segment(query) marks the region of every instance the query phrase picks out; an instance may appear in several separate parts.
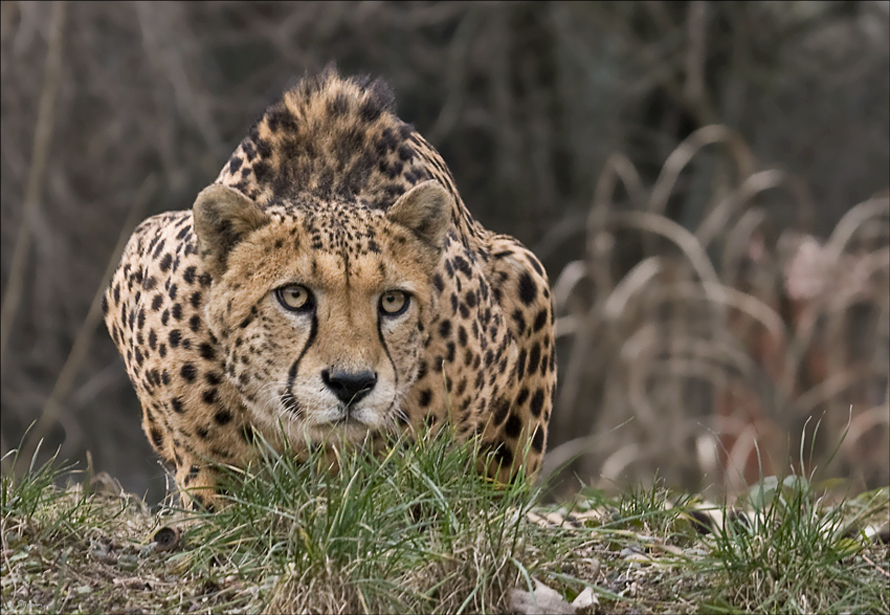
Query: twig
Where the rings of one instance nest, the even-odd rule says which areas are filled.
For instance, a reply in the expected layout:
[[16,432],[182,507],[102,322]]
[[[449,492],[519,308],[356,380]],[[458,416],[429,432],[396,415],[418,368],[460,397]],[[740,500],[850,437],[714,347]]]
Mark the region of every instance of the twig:
[[688,43],[685,61],[686,65],[684,89],[684,96],[698,106],[704,108],[708,106],[704,84],[705,46],[706,22],[706,3],[700,0],[695,0],[688,5],[688,14],[687,29]]
[[70,352],[43,407],[41,414],[23,447],[18,457],[19,463],[27,463],[31,458],[38,442],[44,437],[56,418],[61,407],[61,401],[68,393],[88,351],[98,322],[101,317],[101,309],[102,299],[128,239],[133,228],[140,217],[155,190],[157,183],[155,175],[150,175],[144,182],[137,195],[122,229],[116,245],[108,260],[105,271],[91,303],[89,311],[78,331]]
[[863,559],[870,564],[884,576],[890,579],[890,572],[886,571],[864,554],[862,554]]
[[57,0],[53,3],[44,74],[44,81],[39,103],[29,175],[24,197],[22,220],[14,250],[7,287],[0,310],[0,371],[7,364],[6,357],[9,338],[17,310],[21,301],[24,276],[31,245],[31,219],[35,208],[41,197],[49,151],[54,129],[55,116],[53,110],[61,78],[63,38],[67,3]]

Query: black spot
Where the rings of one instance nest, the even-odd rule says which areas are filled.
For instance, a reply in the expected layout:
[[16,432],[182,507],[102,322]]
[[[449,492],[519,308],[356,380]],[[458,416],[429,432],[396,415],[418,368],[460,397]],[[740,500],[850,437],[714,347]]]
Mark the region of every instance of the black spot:
[[537,453],[541,453],[543,451],[544,443],[544,436],[543,429],[539,427],[536,431],[531,442],[531,446]]
[[496,407],[495,412],[493,417],[495,425],[500,425],[505,419],[508,413],[510,408],[510,404],[508,400],[502,397],[496,403]]
[[522,335],[526,329],[526,325],[524,317],[522,311],[519,309],[515,309],[511,316],[516,324],[517,328],[517,334]]
[[175,300],[176,299],[178,287],[177,284],[172,284],[169,290],[169,296],[171,300]]
[[189,320],[189,326],[190,330],[194,332],[198,332],[200,328],[201,321],[199,315],[193,315]]
[[192,510],[198,512],[203,510],[209,513],[215,512],[215,507],[211,504],[207,503],[204,497],[198,494],[191,495],[194,501],[192,501],[191,506]]
[[202,426],[198,426],[195,431],[198,436],[202,439],[206,440],[208,437],[209,433],[208,429]]
[[220,425],[224,425],[229,423],[233,419],[232,415],[227,409],[222,409],[215,413],[214,418],[215,422]]
[[160,240],[156,246],[153,253],[153,258],[156,260],[159,256],[165,245],[165,239],[160,239]]
[[195,465],[191,465],[187,475],[184,479],[185,484],[187,485],[193,481],[199,474],[199,468]]
[[256,440],[256,434],[253,428],[249,425],[245,425],[245,426],[241,433],[245,442],[249,444],[253,444]]
[[338,93],[328,102],[327,109],[328,113],[335,116],[345,115],[349,107],[348,100],[344,94]]
[[514,413],[510,413],[509,417],[506,422],[504,429],[504,433],[511,438],[516,438],[520,435],[522,427],[522,423],[518,416]]
[[202,296],[200,292],[196,290],[191,297],[190,302],[192,306],[196,309],[200,307]]
[[164,272],[166,272],[170,269],[172,262],[172,257],[170,253],[165,253],[159,265],[160,269]]
[[537,314],[534,322],[533,329],[534,332],[537,332],[546,324],[547,320],[548,312],[547,308],[544,308]]
[[208,389],[203,392],[202,397],[205,404],[212,405],[217,402],[217,389]]
[[181,304],[177,303],[172,308],[171,313],[174,319],[178,321],[182,319],[182,308]]
[[439,293],[443,292],[444,288],[444,283],[440,274],[436,273],[433,277],[433,281],[434,285]]
[[451,334],[451,324],[450,320],[445,319],[440,323],[439,328],[439,333],[442,338],[448,338]]
[[367,122],[375,122],[381,114],[382,110],[375,100],[369,99],[362,104],[359,110],[359,114],[362,119]]
[[163,448],[164,440],[162,433],[156,428],[152,428],[150,430],[152,442],[156,448],[160,449]]
[[154,312],[158,311],[161,306],[163,302],[163,296],[159,293],[153,297],[151,305],[151,310]]
[[525,365],[527,356],[527,352],[524,347],[520,352],[515,368],[516,369],[516,373],[514,377],[518,380],[523,378],[525,373]]
[[427,407],[430,405],[432,397],[432,392],[428,389],[424,389],[420,394],[419,403],[421,407]]
[[464,366],[470,366],[473,361],[475,356],[473,352],[470,348],[466,348],[464,356]]
[[150,290],[154,289],[157,284],[157,280],[152,276],[148,277],[148,278],[144,279],[142,285],[145,290]]
[[535,283],[527,272],[524,272],[520,278],[518,285],[520,298],[525,305],[530,305],[535,299],[537,297],[538,289]]
[[194,382],[197,374],[196,368],[192,364],[187,362],[182,367],[180,371],[181,376],[188,382]]
[[459,343],[462,347],[466,346],[468,342],[468,338],[467,333],[465,328],[461,325],[458,329],[458,339]]
[[253,321],[255,313],[255,308],[239,325],[239,327],[243,329],[247,327]]
[[175,329],[170,331],[169,336],[169,343],[172,348],[176,348],[179,346],[181,339],[181,334],[179,330]]
[[537,389],[535,393],[532,398],[530,405],[530,410],[535,418],[540,417],[544,402],[544,393],[542,389]]
[[494,454],[495,459],[500,462],[501,466],[507,467],[511,466],[514,458],[512,453],[506,446],[502,445],[497,448]]
[[156,349],[157,341],[157,337],[155,332],[152,328],[149,333],[148,340],[149,345],[152,350]]
[[528,364],[526,370],[529,375],[533,375],[537,371],[541,357],[541,350],[539,342],[535,342],[528,356]]
[[103,315],[107,315],[109,308],[107,295],[103,295],[101,306]]
[[472,274],[471,268],[465,259],[460,256],[455,256],[453,260],[454,266],[457,269],[467,277],[470,278]]
[[170,400],[170,405],[174,412],[179,413],[184,413],[184,408],[182,403],[180,399],[175,397]]
[[193,284],[195,280],[196,266],[190,266],[183,272],[183,279],[189,284]]
[[468,307],[471,309],[475,307],[477,303],[477,299],[475,291],[468,291],[465,295],[465,301]]
[[[462,378],[458,385],[456,391],[456,395],[459,396],[463,395],[466,389],[467,385],[467,378]],[[465,403],[469,403],[472,399],[468,398]]]
[[516,398],[515,403],[517,407],[522,406],[529,397],[529,391],[527,387],[523,387],[520,391]]
[[254,138],[254,144],[258,153],[259,153],[261,157],[266,158],[270,157],[272,153],[272,149],[268,142],[262,139],[258,138]]
[[205,359],[210,361],[215,360],[216,356],[214,348],[209,343],[204,342],[200,344],[199,349],[200,356]]

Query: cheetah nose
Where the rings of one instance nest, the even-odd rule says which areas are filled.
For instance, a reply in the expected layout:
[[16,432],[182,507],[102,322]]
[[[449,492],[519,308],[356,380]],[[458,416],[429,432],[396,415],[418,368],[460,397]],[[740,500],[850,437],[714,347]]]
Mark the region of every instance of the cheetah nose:
[[332,390],[339,400],[348,405],[355,403],[366,396],[377,383],[377,373],[368,370],[355,372],[340,370],[323,370],[321,375],[324,383]]

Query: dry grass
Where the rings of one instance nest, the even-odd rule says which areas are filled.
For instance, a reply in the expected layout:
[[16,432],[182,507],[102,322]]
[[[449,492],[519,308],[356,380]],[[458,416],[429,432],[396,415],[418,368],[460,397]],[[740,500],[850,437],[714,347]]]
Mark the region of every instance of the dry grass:
[[314,459],[304,466],[273,454],[251,472],[231,474],[234,495],[228,507],[212,516],[164,508],[153,514],[105,474],[57,488],[53,482],[78,477],[57,466],[34,467],[19,480],[3,473],[0,506],[2,514],[1,595],[5,613],[170,612],[218,613],[297,612],[356,613],[585,613],[816,612],[886,612],[890,604],[887,582],[890,552],[872,538],[877,524],[886,523],[890,498],[886,489],[842,500],[831,499],[804,477],[770,478],[746,494],[730,516],[721,506],[711,508],[713,532],[704,536],[699,525],[709,508],[692,496],[676,496],[658,486],[630,489],[616,498],[591,488],[560,508],[534,506],[537,495],[522,482],[497,490],[473,473],[475,454],[470,447],[455,447],[445,438],[426,438],[414,447],[397,447],[382,461],[356,450],[341,455],[341,473],[331,474]]
[[[802,225],[815,208],[798,181],[775,169],[758,170],[747,147],[735,133],[721,126],[708,126],[692,134],[668,158],[654,187],[645,190],[630,161],[615,155],[599,180],[587,220],[586,258],[566,265],[553,286],[560,316],[557,327],[565,363],[554,421],[558,432],[570,425],[585,434],[549,451],[548,469],[581,455],[572,467],[585,479],[601,477],[600,484],[645,481],[657,474],[673,484],[694,490],[711,485],[738,493],[763,476],[785,471],[802,445],[811,452],[801,473],[824,467],[834,451],[829,443],[843,441],[835,475],[851,476],[857,489],[890,483],[890,360],[890,200],[883,194],[851,208],[824,244],[792,227],[780,230],[770,223],[777,207],[789,208]],[[701,222],[689,231],[663,215],[670,201],[703,200]],[[823,431],[816,440],[804,427],[812,418],[821,419]],[[628,249],[637,264],[626,267]]]

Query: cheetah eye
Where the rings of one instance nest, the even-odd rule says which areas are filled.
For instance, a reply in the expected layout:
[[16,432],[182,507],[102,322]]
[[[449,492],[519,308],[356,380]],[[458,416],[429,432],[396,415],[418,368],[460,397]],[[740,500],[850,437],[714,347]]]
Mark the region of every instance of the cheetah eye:
[[304,311],[313,307],[313,297],[309,290],[303,286],[294,284],[290,284],[276,289],[275,293],[278,300],[286,309],[293,311]]
[[393,317],[400,315],[406,311],[410,303],[410,298],[409,294],[403,291],[395,290],[385,292],[380,296],[379,308],[382,315]]

